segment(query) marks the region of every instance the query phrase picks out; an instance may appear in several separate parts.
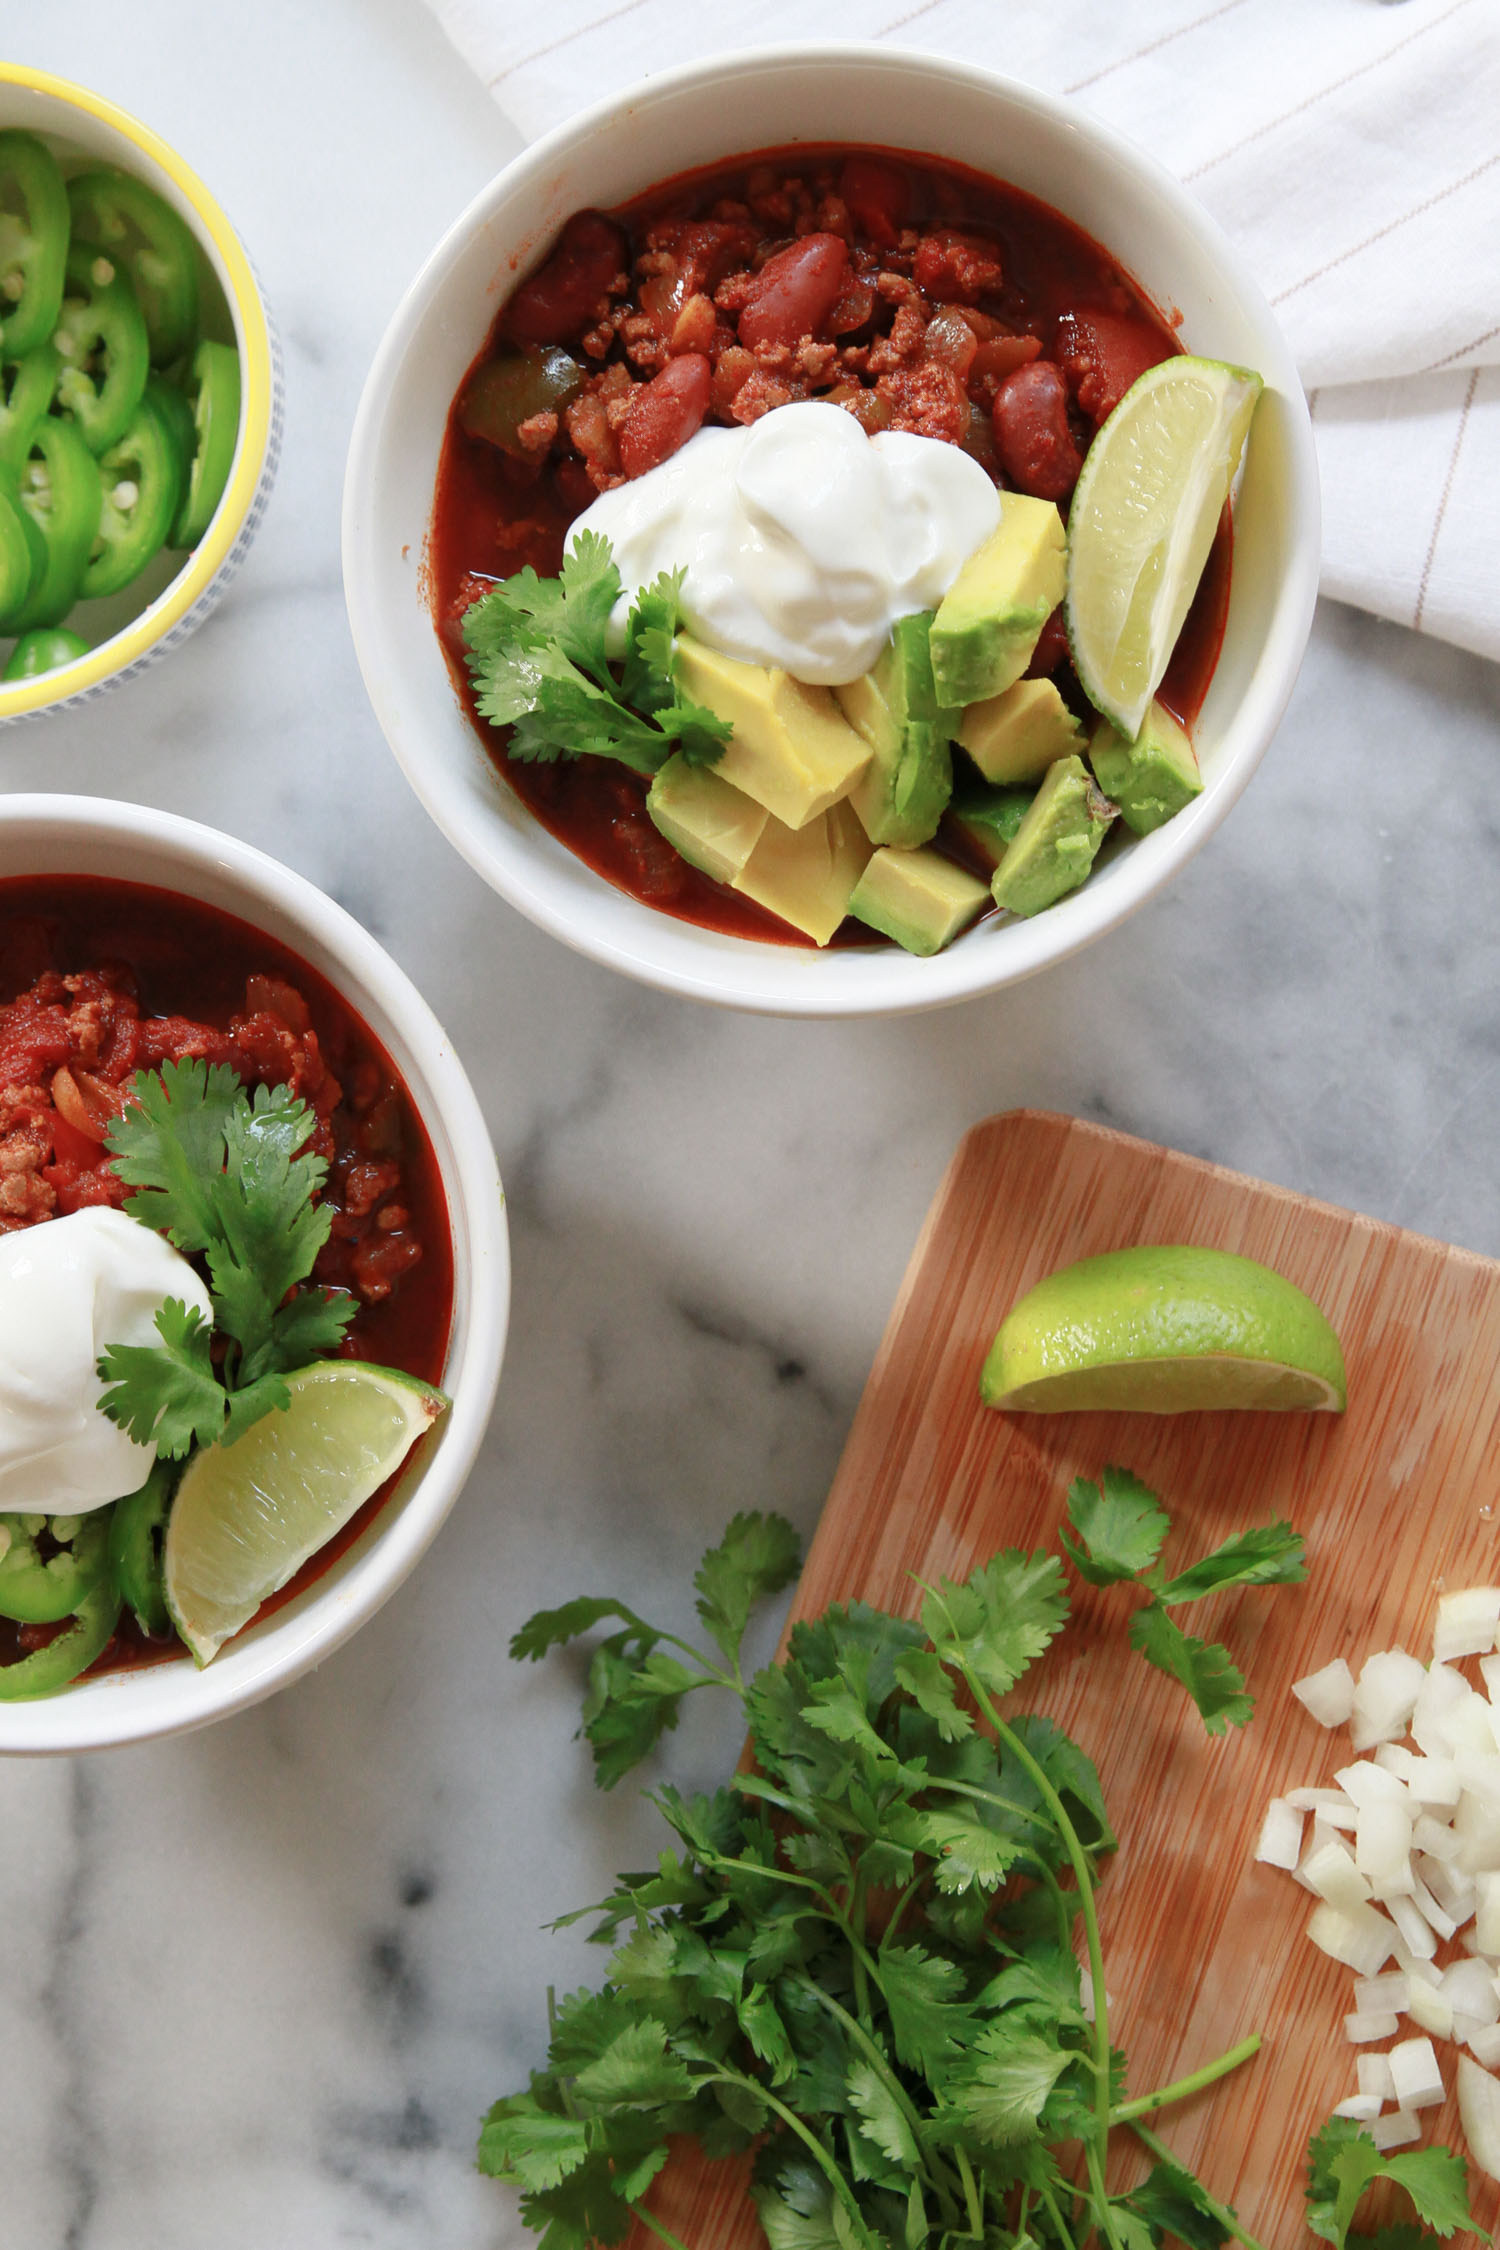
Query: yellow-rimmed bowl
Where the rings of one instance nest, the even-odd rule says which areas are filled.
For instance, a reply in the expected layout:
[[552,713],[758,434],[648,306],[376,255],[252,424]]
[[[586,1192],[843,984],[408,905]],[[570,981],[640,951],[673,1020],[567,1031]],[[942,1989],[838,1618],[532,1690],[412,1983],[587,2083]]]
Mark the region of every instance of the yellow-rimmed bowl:
[[60,156],[107,162],[135,175],[178,212],[192,233],[223,300],[241,363],[241,411],[236,450],[228,483],[206,534],[163,584],[150,565],[139,581],[77,623],[85,638],[104,632],[85,657],[33,679],[0,684],[0,724],[95,698],[184,640],[211,611],[245,556],[268,500],[279,456],[282,422],[280,346],[247,254],[219,205],[196,173],[155,133],[106,98],[43,71],[0,60],[0,128],[23,128],[46,138]]

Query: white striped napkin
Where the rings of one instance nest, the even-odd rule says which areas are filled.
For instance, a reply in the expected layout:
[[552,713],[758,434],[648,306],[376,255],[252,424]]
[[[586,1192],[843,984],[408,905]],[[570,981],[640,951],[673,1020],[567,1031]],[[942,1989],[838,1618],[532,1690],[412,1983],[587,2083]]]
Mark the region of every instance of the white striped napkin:
[[753,13],[678,0],[553,0],[544,18],[510,0],[429,0],[457,46],[524,132],[535,133],[657,67],[745,44],[826,37],[888,40],[978,61],[1077,99],[1165,159],[1204,201],[1248,256],[1290,337],[1314,410],[1325,498],[1324,592],[1396,621],[1500,659],[1500,0],[1219,0],[1211,8],[1182,0],[1019,0],[1002,8],[988,0],[762,0]]

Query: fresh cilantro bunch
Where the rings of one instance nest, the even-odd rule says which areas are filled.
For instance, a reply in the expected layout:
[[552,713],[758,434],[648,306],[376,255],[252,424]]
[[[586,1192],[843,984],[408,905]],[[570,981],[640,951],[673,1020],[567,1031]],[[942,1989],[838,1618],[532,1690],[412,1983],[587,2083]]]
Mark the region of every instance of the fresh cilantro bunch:
[[181,1300],[167,1300],[155,1317],[160,1345],[111,1347],[99,1361],[103,1411],[133,1437],[172,1461],[221,1437],[231,1442],[266,1412],[290,1403],[283,1374],[336,1349],[357,1307],[343,1292],[301,1287],[330,1231],[331,1213],[313,1199],[326,1178],[327,1162],[305,1149],[317,1123],[311,1110],[284,1086],[247,1089],[232,1069],[192,1058],[134,1078],[132,1104],[106,1136],[117,1176],[131,1189],[126,1212],[206,1264],[214,1317],[211,1324]]
[[1080,1478],[1072,1487],[1066,1509],[1076,1537],[1061,1531],[1060,1542],[1080,1576],[1095,1587],[1132,1582],[1151,1596],[1130,1618],[1129,1641],[1154,1667],[1179,1680],[1197,1705],[1210,1735],[1222,1734],[1227,1724],[1243,1725],[1252,1717],[1253,1701],[1226,1648],[1191,1637],[1168,1612],[1228,1588],[1302,1582],[1307,1574],[1304,1541],[1281,1520],[1232,1537],[1188,1569],[1170,1577],[1157,1562],[1171,1525],[1169,1518],[1147,1487],[1123,1469],[1106,1468],[1099,1485]]
[[693,765],[712,765],[732,735],[729,723],[682,695],[675,676],[674,639],[679,625],[682,572],[665,573],[638,594],[627,619],[624,659],[618,675],[606,656],[606,628],[623,587],[609,541],[594,532],[577,535],[556,579],[543,579],[529,567],[496,585],[465,612],[463,628],[479,711],[490,723],[511,727],[508,755],[531,763],[588,754],[612,757],[649,777],[677,750]]
[[[1445,2238],[1472,2224],[1464,2159],[1440,2144],[1383,2156],[1370,2135],[1351,2120],[1334,2116],[1310,2143],[1306,2223],[1315,2236],[1346,2250],[1418,2250],[1437,2236]],[[1379,2180],[1402,2188],[1421,2224],[1405,2222],[1381,2227],[1371,2234],[1349,2231],[1366,2190]]]
[[[928,1587],[916,1622],[853,1603],[793,1628],[786,1657],[745,1682],[740,1648],[751,1611],[795,1575],[798,1543],[777,1516],[737,1516],[697,1573],[698,1612],[715,1649],[706,1655],[612,1599],[589,1597],[530,1619],[511,1652],[532,1659],[612,1618],[620,1626],[594,1650],[583,1717],[601,1786],[611,1786],[652,1750],[689,1692],[720,1684],[744,1700],[750,1757],[731,1784],[704,1798],[663,1786],[654,1797],[675,1837],[653,1871],[621,1876],[593,1935],[613,1948],[603,1988],[575,1993],[554,2009],[547,2067],[489,2112],[480,2138],[480,2168],[521,2188],[523,2216],[552,2250],[619,2241],[634,2216],[675,2250],[685,2248],[641,2200],[679,2134],[693,2135],[710,2157],[756,2149],[752,2191],[771,2250],[1084,2250],[1151,2250],[1169,2236],[1202,2250],[1245,2236],[1232,2213],[1172,2157],[1145,2121],[1249,2058],[1256,2038],[1155,2093],[1127,2099],[1124,2057],[1111,2046],[1094,1886],[1115,1843],[1094,1765],[1050,1720],[1000,1708],[1066,1623],[1069,1596],[1057,1556],[1006,1550],[959,1582]],[[1109,1578],[1151,1571],[1168,1521],[1141,1487],[1112,1473],[1092,1510],[1075,1494],[1075,1561]],[[1127,2125],[1157,2160],[1141,2187],[1111,2195],[1104,2170],[1112,2133]],[[1290,1565],[1230,1541],[1213,1564],[1214,1583],[1264,1582]],[[1154,1600],[1189,1600],[1190,1572],[1157,1590]]]

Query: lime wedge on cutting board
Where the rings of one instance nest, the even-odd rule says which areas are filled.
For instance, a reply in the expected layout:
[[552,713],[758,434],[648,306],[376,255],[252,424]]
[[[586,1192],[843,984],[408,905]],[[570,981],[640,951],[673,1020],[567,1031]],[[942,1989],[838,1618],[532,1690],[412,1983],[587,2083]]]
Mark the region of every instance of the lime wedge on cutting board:
[[1008,1312],[984,1365],[980,1392],[986,1404],[1008,1410],[1051,1412],[1110,1409],[1158,1413],[1246,1408],[1343,1411],[1346,1395],[1345,1368],[1338,1338],[1323,1312],[1289,1280],[1255,1261],[1210,1247],[1151,1245],[1105,1253],[1058,1270],[1041,1281]]
[[178,1485],[163,1554],[166,1595],[171,1618],[200,1667],[345,1524],[395,1470],[449,1403],[443,1393],[402,1371],[330,1359],[289,1375],[290,1405],[265,1415],[232,1444],[216,1443],[194,1453]]
[[1065,618],[1075,669],[1088,697],[1128,740],[1135,740],[1166,669],[1200,579],[1222,511],[1234,483],[1262,385],[1258,374],[1223,363],[1179,354],[1146,371],[1121,399],[1090,445],[1069,511]]

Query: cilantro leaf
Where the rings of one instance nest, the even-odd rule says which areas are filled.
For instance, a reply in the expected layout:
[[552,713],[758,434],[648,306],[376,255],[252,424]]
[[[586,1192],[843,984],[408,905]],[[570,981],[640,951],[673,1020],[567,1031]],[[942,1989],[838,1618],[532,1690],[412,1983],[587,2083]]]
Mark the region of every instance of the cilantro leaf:
[[964,1979],[956,1964],[915,1944],[882,1948],[879,1960],[879,1981],[886,2000],[897,2057],[908,2068],[920,2070],[929,2078],[939,2077],[974,2032],[974,2017],[961,2001]]
[[586,2109],[607,2106],[645,2107],[680,2098],[689,2092],[691,2084],[685,2065],[667,2052],[665,2028],[653,2018],[644,2017],[630,2021],[600,2054],[577,2072],[572,2082],[573,2099]]
[[1002,2147],[1037,2136],[1040,2115],[1059,2079],[1079,2058],[1040,2032],[1015,2031],[999,2025],[980,2034],[961,2074],[949,2078],[945,2085],[945,2100],[985,2147]]
[[685,572],[680,570],[663,573],[637,595],[627,622],[622,688],[625,700],[641,712],[654,714],[671,705],[675,698],[673,644],[680,620],[680,595]]
[[1209,1735],[1222,1735],[1227,1724],[1239,1726],[1248,1722],[1253,1712],[1253,1699],[1245,1691],[1244,1678],[1223,1646],[1202,1641],[1185,1633],[1159,1604],[1153,1601],[1137,1611],[1129,1623],[1129,1641],[1154,1667],[1177,1679],[1188,1691],[1203,1718]]
[[615,1617],[645,1635],[652,1632],[632,1609],[611,1597],[579,1597],[559,1607],[535,1612],[514,1634],[508,1647],[512,1659],[538,1661],[551,1649],[579,1637],[606,1617]]
[[1071,1487],[1066,1510],[1078,1537],[1075,1541],[1062,1531],[1059,1539],[1071,1561],[1088,1583],[1099,1586],[1133,1578],[1155,1563],[1170,1527],[1169,1517],[1146,1486],[1122,1468],[1106,1467],[1098,1486],[1080,1477]]
[[1159,2244],[1165,2236],[1184,2243],[1188,2250],[1216,2250],[1230,2238],[1212,2204],[1195,2177],[1180,2165],[1165,2161],[1156,2164],[1144,2182],[1123,2199],[1123,2209],[1138,2216],[1148,2227],[1152,2241]]
[[98,1376],[107,1387],[98,1402],[103,1412],[139,1444],[153,1445],[161,1457],[182,1460],[195,1444],[211,1444],[225,1429],[226,1397],[211,1364],[211,1327],[197,1308],[171,1298],[158,1309],[154,1324],[163,1341],[157,1346],[109,1346],[98,1361]]
[[943,1662],[964,1666],[995,1696],[1004,1696],[1051,1643],[1067,1618],[1068,1606],[1060,1565],[1054,1555],[1005,1550],[974,1571],[962,1586],[944,1579],[936,1591],[929,1590],[922,1612],[922,1624]]
[[1383,2156],[1371,2136],[1350,2119],[1332,2118],[1310,2142],[1306,2221],[1312,2232],[1337,2245],[1345,2245],[1358,2204],[1367,2188],[1377,2180],[1388,2180],[1404,2189],[1420,2221],[1443,2238],[1472,2225],[1465,2160],[1441,2145]]
[[920,1709],[935,1722],[940,1739],[947,1744],[961,1741],[973,1732],[973,1718],[957,1702],[955,1682],[934,1650],[923,1649],[906,1652],[898,1660],[895,1667],[896,1682],[912,1696]]
[[585,2161],[589,2152],[586,2125],[581,2119],[549,2113],[529,2094],[498,2101],[487,2114],[480,2134],[478,2162],[480,2170],[536,2191],[553,2187]]
[[1303,1582],[1307,1575],[1305,1542],[1286,1522],[1278,1521],[1233,1536],[1187,1570],[1160,1584],[1151,1581],[1158,1600],[1169,1606],[1197,1600],[1227,1587]]
[[801,1558],[801,1542],[789,1522],[776,1514],[740,1513],[732,1519],[719,1543],[705,1554],[693,1581],[699,1597],[696,1607],[702,1623],[731,1665],[736,1665],[749,1616],[757,1604],[787,1586],[797,1574]]
[[159,1074],[139,1072],[134,1079],[132,1104],[105,1135],[117,1177],[136,1192],[127,1200],[129,1215],[168,1238],[183,1253],[205,1252],[220,1236],[213,1186],[224,1166],[224,1132],[242,1086],[230,1067],[194,1059],[164,1063]]

